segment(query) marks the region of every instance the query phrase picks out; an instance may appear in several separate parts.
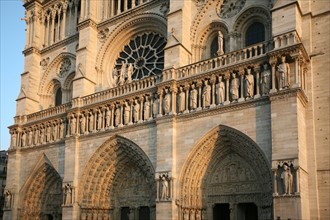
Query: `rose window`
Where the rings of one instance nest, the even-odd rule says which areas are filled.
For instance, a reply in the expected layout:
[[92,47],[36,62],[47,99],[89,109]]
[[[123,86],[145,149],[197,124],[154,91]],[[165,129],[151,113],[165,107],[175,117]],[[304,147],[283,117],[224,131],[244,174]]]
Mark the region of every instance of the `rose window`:
[[[124,77],[119,75],[122,69],[126,70],[128,66],[133,66],[133,71],[126,71],[125,79],[130,78],[133,80],[137,80],[153,75],[161,74],[164,67],[164,49],[166,42],[164,37],[159,34],[155,33],[145,33],[135,37],[135,38],[130,40],[129,44],[126,45],[123,50],[119,55],[115,63],[115,69],[117,73],[118,77]],[[131,76],[126,75],[130,74]]]

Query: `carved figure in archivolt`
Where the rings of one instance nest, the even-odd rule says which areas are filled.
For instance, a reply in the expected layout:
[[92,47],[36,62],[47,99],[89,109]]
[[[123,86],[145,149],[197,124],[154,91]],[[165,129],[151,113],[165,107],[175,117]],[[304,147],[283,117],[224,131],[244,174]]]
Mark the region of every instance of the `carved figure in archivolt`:
[[281,173],[281,177],[283,184],[284,193],[287,194],[292,194],[293,184],[293,174],[292,176],[290,167],[285,164],[284,166],[283,164],[283,172]]
[[206,108],[210,106],[211,102],[211,86],[208,84],[208,80],[205,80],[204,83],[202,98],[203,100],[203,108]]
[[168,89],[165,89],[165,95],[164,99],[163,108],[164,114],[168,114],[170,113],[171,101],[171,94],[170,94]]
[[290,82],[290,68],[288,63],[286,63],[286,56],[282,56],[281,59],[281,65],[280,63],[277,67],[277,69],[279,73],[279,83],[278,81],[279,88],[280,90],[286,88],[288,88],[290,85],[289,80]]
[[137,99],[136,98],[135,103],[133,110],[133,114],[134,120],[135,123],[139,121],[140,109],[140,105]]
[[179,113],[183,113],[185,110],[185,92],[184,92],[182,87],[179,87],[178,103],[178,109]]
[[217,104],[220,104],[224,102],[225,98],[225,84],[222,79],[222,76],[219,76],[218,79],[218,83],[216,85],[216,92]]
[[124,124],[126,125],[130,122],[129,119],[130,121],[131,108],[127,102],[125,102],[124,105]]
[[151,110],[150,104],[149,97],[145,97],[144,110],[144,120],[148,120],[150,117],[150,108]]
[[239,96],[239,90],[240,82],[238,78],[236,78],[236,74],[234,72],[232,75],[232,79],[230,83],[230,93],[232,101],[237,101]]
[[192,84],[191,87],[190,95],[189,99],[190,103],[190,110],[195,110],[197,107],[197,103],[198,91],[196,89],[194,84]]
[[270,90],[271,82],[271,72],[267,63],[264,63],[263,66],[263,71],[261,73],[260,82],[261,94],[264,95],[268,94]]
[[153,104],[152,108],[153,106],[153,115],[155,119],[159,113],[159,101],[157,93],[154,95],[154,100]]
[[250,98],[254,96],[254,77],[251,73],[251,69],[247,69],[247,75],[246,73],[244,81],[245,89],[245,97],[246,97]]

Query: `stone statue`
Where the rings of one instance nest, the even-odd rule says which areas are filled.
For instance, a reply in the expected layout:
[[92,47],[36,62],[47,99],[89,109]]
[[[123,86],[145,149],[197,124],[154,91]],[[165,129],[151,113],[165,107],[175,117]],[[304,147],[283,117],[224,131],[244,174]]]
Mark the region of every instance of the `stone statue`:
[[68,182],[65,186],[65,205],[71,205],[72,203],[72,188],[70,184]]
[[25,132],[26,131],[22,132],[21,141],[21,146],[24,147],[26,146],[26,136]]
[[133,65],[131,62],[128,66],[127,73],[127,81],[125,82],[130,83],[132,82],[132,77],[134,69],[133,70]]
[[29,132],[28,136],[29,134],[28,139],[28,146],[32,146],[33,144],[33,132],[32,127],[29,131]]
[[55,142],[58,138],[58,125],[56,120],[53,125],[53,139]]
[[117,106],[116,110],[115,111],[115,125],[117,126],[121,124],[121,111],[120,106]]
[[80,121],[80,134],[84,134],[85,132],[86,123],[86,119],[84,115],[82,115]]
[[165,115],[170,113],[171,101],[171,95],[168,90],[169,89],[165,89],[165,95],[163,103],[163,107],[164,113]]
[[48,124],[46,130],[46,141],[49,142],[51,141],[51,126],[52,125]]
[[263,71],[261,73],[260,86],[261,90],[261,94],[264,95],[268,94],[270,90],[271,86],[271,71],[270,71],[267,63],[266,62],[263,66]]
[[60,128],[60,137],[62,140],[65,136],[65,131],[66,133],[65,128],[65,123],[62,119],[61,121]]
[[144,120],[148,120],[150,117],[150,111],[151,107],[150,106],[150,102],[148,97],[145,97],[144,110]]
[[100,109],[98,112],[98,122],[97,120],[98,124],[98,128],[96,129],[101,130],[102,128],[102,126],[103,122],[102,124],[103,118],[102,112]]
[[94,117],[93,112],[90,112],[89,115],[88,119],[89,121],[88,128],[89,126],[89,132],[95,131],[94,130]]
[[124,124],[127,125],[130,121],[131,108],[126,101],[124,104]]
[[12,147],[16,147],[17,135],[15,131],[12,133],[11,145]]
[[120,87],[121,86],[124,84],[125,80],[125,76],[127,71],[126,64],[123,60],[122,63],[122,64],[120,72],[119,81],[118,83]]
[[71,120],[71,127],[70,125],[71,131],[71,135],[74,135],[75,134],[76,124],[76,118],[73,116]]
[[205,87],[204,85],[202,97],[203,99],[203,108],[206,108],[210,106],[211,102],[211,86],[209,85],[207,80],[205,80],[204,83]]
[[164,174],[161,178],[161,184],[162,188],[161,199],[164,200],[168,199],[169,197],[169,185],[167,179],[165,175]]
[[244,83],[245,87],[245,97],[249,97],[250,98],[254,96],[254,77],[251,73],[251,69],[247,69],[247,75],[245,75]]
[[283,166],[283,172],[281,174],[281,178],[283,182],[284,195],[285,194],[292,194],[293,184],[293,175],[291,173],[290,167],[285,164]]
[[11,207],[12,199],[12,195],[10,191],[8,190],[6,190],[5,195],[5,208],[10,209]]
[[237,101],[239,96],[239,89],[240,83],[238,78],[236,78],[236,74],[234,72],[232,75],[232,79],[230,83],[230,92],[232,101]]
[[186,207],[183,211],[183,220],[189,220],[189,209],[186,209]]
[[185,110],[185,92],[184,92],[182,87],[179,87],[178,103],[178,109],[179,113],[183,113]]
[[279,80],[278,84],[279,86],[279,90],[286,88],[288,88],[290,85],[289,81],[290,79],[290,68],[288,63],[286,63],[286,58],[287,57],[283,56],[281,58],[282,63],[277,66],[277,69],[279,73]]
[[111,111],[108,107],[106,114],[106,127],[110,127],[111,125],[110,126],[111,120]]
[[153,107],[152,105],[153,109],[153,117],[156,118],[159,113],[159,101],[157,93],[154,95]]
[[198,92],[195,88],[195,85],[193,84],[191,85],[190,98],[190,110],[195,110],[197,108]]
[[41,127],[39,133],[39,142],[40,144],[44,144],[44,129],[45,128]]
[[218,49],[217,53],[219,57],[220,55],[224,54],[224,50],[223,46],[224,40],[223,35],[221,31],[218,31]]
[[198,209],[196,211],[196,220],[202,220],[201,211],[202,210]]
[[218,79],[218,84],[216,84],[216,90],[217,104],[222,104],[225,100],[225,84],[222,80],[222,76],[219,76]]
[[134,121],[136,124],[139,120],[140,107],[140,103],[139,105],[137,98],[134,102],[135,102],[134,108],[133,109],[133,113]]

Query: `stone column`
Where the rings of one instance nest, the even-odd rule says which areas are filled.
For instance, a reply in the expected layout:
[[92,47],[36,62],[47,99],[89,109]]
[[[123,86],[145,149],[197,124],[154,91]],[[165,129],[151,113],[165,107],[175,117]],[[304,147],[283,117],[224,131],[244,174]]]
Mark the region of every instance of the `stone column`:
[[158,90],[159,102],[159,113],[157,117],[161,117],[163,114],[162,101],[163,103],[163,89],[162,88]]
[[117,6],[118,7],[117,10],[117,15],[121,13],[121,0],[119,0]]
[[[301,62],[301,58],[298,56],[299,57],[295,57],[294,60],[294,81],[293,88],[295,88],[299,87],[299,86],[301,82],[299,79],[301,68],[300,69],[301,64],[300,66]],[[290,75],[289,76],[290,78]]]
[[51,12],[52,16],[52,21],[50,31],[50,44],[51,46],[54,42],[54,35],[55,21],[56,11],[54,8]]
[[270,91],[270,93],[274,93],[277,92],[276,85],[276,76],[275,78],[276,72],[276,63],[274,60],[272,63],[271,61],[272,71],[271,73],[272,77],[272,87]]
[[224,79],[226,80],[226,98],[224,104],[225,105],[231,104],[230,103],[229,93],[230,81],[230,74],[228,71],[228,73],[224,75]]
[[211,104],[210,106],[211,108],[216,106],[215,99],[215,87],[216,79],[215,75],[212,75],[210,80],[211,86]]
[[111,112],[110,127],[109,129],[113,129],[114,127],[114,111],[115,107],[112,103],[109,108]]
[[300,183],[299,179],[300,175],[299,176],[300,170],[300,168],[298,167],[294,167],[295,173],[295,188],[296,186],[294,193],[296,195],[300,195]]
[[277,196],[278,196],[278,192],[277,181],[277,170],[279,169],[273,169],[273,178],[274,190],[274,194],[272,195]]
[[198,103],[196,111],[198,111],[202,110],[202,105],[201,107],[202,101],[202,81],[198,80],[197,85],[196,83],[198,90]]
[[61,40],[63,40],[65,38],[66,34],[65,35],[66,30],[66,26],[67,12],[67,5],[68,7],[67,3],[64,3],[63,6],[63,17],[62,24],[61,29],[62,27],[61,34]]
[[189,113],[189,91],[190,85],[188,84],[186,84],[184,88],[185,90],[185,111],[182,113]]
[[244,69],[240,69],[238,74],[240,77],[240,96],[238,100],[238,102],[242,102],[245,101],[244,94]]
[[172,115],[176,115],[177,102],[176,100],[177,88],[174,86],[172,86],[170,90],[171,94],[171,108],[172,106],[170,113],[168,114]]
[[144,98],[143,97],[139,97],[140,103],[139,118],[138,123],[144,122],[143,121],[143,114],[144,102]]
[[259,67],[255,67],[254,69],[256,74],[256,83],[255,81],[256,87],[256,93],[254,97],[255,98],[259,98],[260,96],[260,74],[261,72]]

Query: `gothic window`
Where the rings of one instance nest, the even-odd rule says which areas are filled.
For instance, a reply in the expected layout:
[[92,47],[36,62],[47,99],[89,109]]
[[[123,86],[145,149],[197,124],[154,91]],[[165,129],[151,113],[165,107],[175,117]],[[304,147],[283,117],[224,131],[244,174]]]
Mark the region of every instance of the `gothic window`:
[[58,106],[62,104],[62,89],[60,88],[58,88],[56,92],[55,99],[55,106]]
[[148,220],[150,220],[150,208],[146,206],[142,206],[144,207],[140,207],[139,210],[139,219]]
[[247,46],[255,44],[261,42],[265,41],[265,28],[263,24],[258,22],[256,22],[254,23],[248,27],[248,28],[245,35],[245,45]]
[[[132,65],[133,67],[133,71],[131,75],[132,80],[136,80],[153,75],[161,74],[164,67],[164,49],[166,42],[164,37],[159,34],[155,33],[143,33],[145,34],[138,35],[127,44],[119,55],[115,63],[115,69],[118,74],[122,68],[126,68],[127,66]],[[122,66],[125,65],[125,67]]]

